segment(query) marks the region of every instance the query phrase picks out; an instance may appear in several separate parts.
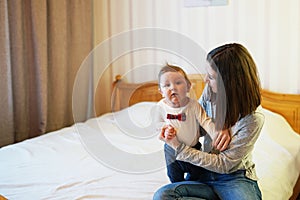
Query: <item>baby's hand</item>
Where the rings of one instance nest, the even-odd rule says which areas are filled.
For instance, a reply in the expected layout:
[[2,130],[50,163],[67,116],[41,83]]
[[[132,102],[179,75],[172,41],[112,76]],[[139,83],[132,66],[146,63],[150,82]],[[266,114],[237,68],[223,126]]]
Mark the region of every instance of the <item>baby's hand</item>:
[[181,144],[178,140],[176,136],[176,130],[170,125],[166,125],[161,128],[161,131],[159,135],[159,139],[163,141],[174,149],[175,149]]
[[176,130],[171,125],[167,125],[165,129],[164,135],[165,137],[165,139],[171,139],[175,137],[176,135]]
[[223,131],[219,132],[217,137],[213,145],[215,149],[219,150],[220,151],[224,151],[227,147],[231,140],[231,138],[230,134],[229,129],[225,129],[227,130],[221,130]]

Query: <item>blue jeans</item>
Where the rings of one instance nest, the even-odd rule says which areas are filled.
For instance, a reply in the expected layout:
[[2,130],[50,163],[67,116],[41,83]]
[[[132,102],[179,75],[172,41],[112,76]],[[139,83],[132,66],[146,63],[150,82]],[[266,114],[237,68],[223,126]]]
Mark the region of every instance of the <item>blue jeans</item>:
[[[169,178],[172,183],[179,182],[187,180],[191,181],[196,180],[198,180],[198,175],[202,173],[203,168],[194,165],[190,163],[176,160],[175,154],[175,150],[171,147],[165,143],[164,148],[165,157],[167,168],[167,174]],[[193,148],[200,150],[201,148],[201,144],[199,141]],[[186,177],[185,178],[185,173],[187,173]]]
[[260,200],[262,199],[260,190],[256,181],[250,179],[245,176],[245,171],[241,170],[230,174],[220,174],[212,172],[205,170],[207,172],[203,173],[198,181],[186,181],[174,183],[169,184],[162,187],[156,191],[154,195],[153,200],[167,200],[182,199],[199,200],[203,199],[210,200]]

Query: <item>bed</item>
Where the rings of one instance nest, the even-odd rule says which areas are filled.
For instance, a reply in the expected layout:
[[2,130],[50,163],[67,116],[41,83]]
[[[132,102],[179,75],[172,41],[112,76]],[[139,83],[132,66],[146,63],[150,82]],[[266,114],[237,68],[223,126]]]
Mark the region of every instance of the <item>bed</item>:
[[[155,104],[161,97],[158,91],[156,82],[138,83],[128,83],[119,77],[114,83],[114,90],[112,94],[112,112],[88,120],[41,136],[11,145],[0,148],[0,199],[90,199],[143,200],[152,199],[153,192],[163,185],[169,182],[166,176],[162,147],[163,143],[147,129],[151,123],[152,109]],[[263,101],[262,105],[265,118],[265,123],[260,136],[255,146],[253,157],[256,164],[260,187],[265,200],[278,200],[296,199],[300,191],[299,175],[300,167],[300,110],[300,95],[277,94],[263,90],[262,95]],[[193,89],[190,95],[194,98],[198,98],[204,85],[200,75],[188,75],[192,81]]]

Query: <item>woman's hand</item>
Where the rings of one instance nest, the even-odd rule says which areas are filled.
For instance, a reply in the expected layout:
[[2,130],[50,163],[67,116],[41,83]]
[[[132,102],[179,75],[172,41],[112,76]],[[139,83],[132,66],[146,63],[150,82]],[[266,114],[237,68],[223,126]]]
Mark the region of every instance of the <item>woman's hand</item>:
[[170,125],[165,125],[167,126],[163,126],[160,133],[159,138],[159,139],[163,141],[174,149],[176,149],[180,144],[180,143],[177,138],[176,135],[176,130]]
[[227,130],[223,130],[220,132],[219,133],[214,143],[213,144],[214,148],[220,151],[224,151],[226,149],[229,144],[231,140],[231,138],[230,134],[229,129],[225,129]]

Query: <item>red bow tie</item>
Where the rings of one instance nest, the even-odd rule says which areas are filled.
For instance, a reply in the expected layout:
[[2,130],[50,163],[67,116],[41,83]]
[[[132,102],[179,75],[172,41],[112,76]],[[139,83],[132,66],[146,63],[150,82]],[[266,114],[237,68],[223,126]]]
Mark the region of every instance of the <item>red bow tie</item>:
[[180,113],[182,114],[175,115],[171,114],[167,114],[167,119],[176,119],[180,121],[185,121],[186,119],[186,114],[184,113]]

